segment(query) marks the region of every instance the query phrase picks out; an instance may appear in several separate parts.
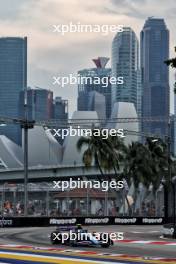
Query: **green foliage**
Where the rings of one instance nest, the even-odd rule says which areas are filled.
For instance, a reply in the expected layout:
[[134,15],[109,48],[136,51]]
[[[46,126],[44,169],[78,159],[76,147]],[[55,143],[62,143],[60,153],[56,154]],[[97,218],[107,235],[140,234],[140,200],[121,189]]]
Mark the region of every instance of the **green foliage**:
[[133,181],[136,187],[138,186],[139,182],[142,182],[145,186],[149,187],[150,183],[152,183],[155,189],[156,188],[158,187],[163,176],[167,168],[168,164],[168,160],[167,145],[160,139],[155,140],[154,138],[147,138],[145,144],[143,144],[138,142],[134,142],[130,145],[129,145],[126,157],[125,167],[126,173],[128,180],[133,179]]
[[102,175],[103,176],[104,176],[104,172],[112,170],[116,171],[115,172],[119,170],[120,166],[120,164],[123,160],[124,159],[124,155],[125,147],[122,140],[118,137],[114,137],[109,135],[107,139],[103,138],[101,137],[103,136],[95,136],[93,132],[91,137],[82,137],[78,140],[77,145],[78,152],[82,150],[81,149],[85,148],[83,155],[83,162],[87,168],[93,165],[94,165],[98,167]]
[[[100,136],[96,136],[92,135],[91,137],[82,137],[78,140],[77,145],[78,151],[85,147],[83,154],[83,162],[87,168],[93,165],[97,166],[101,173],[101,181],[106,175],[106,171],[114,170],[115,175],[120,179],[125,178],[130,185],[132,179],[137,188],[140,182],[144,184],[147,188],[152,183],[154,188],[158,188],[160,182],[168,168],[168,159],[167,144],[160,139],[147,138],[145,144],[138,142],[132,142],[128,147],[124,145],[123,141],[118,137],[114,137],[110,136],[106,139],[104,139]],[[121,164],[123,168],[123,172],[121,174],[119,173],[120,166]]]

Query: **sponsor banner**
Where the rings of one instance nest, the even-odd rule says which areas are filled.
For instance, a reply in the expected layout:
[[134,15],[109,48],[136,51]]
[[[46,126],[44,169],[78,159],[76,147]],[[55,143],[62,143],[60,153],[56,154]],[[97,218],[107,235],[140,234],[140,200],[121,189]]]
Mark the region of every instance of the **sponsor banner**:
[[31,227],[29,226],[35,227],[40,226],[61,225],[74,225],[78,224],[87,225],[162,225],[166,223],[165,218],[159,217],[55,217],[57,218],[51,217],[11,217],[7,218],[0,218],[0,227]]
[[70,225],[68,224],[73,225],[77,223],[77,218],[61,218],[59,219],[55,218],[51,218],[50,220],[49,218],[49,225]]
[[9,227],[13,226],[13,219],[0,219],[0,227],[5,226],[3,227],[8,227],[9,225]]

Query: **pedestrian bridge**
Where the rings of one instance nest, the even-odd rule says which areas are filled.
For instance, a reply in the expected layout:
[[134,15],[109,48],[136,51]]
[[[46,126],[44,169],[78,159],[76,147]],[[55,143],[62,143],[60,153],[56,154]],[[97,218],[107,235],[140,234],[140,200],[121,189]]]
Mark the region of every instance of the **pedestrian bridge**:
[[[51,181],[59,179],[61,180],[62,179],[74,177],[87,177],[91,178],[95,177],[100,174],[99,170],[95,167],[94,166],[87,168],[85,166],[81,165],[67,165],[47,166],[40,165],[38,166],[29,167],[28,174],[28,178],[29,182],[35,182],[47,181]],[[0,182],[23,182],[24,180],[24,170],[25,169],[21,168],[13,169],[6,169],[0,170]],[[114,175],[113,171],[109,172],[104,173],[107,175]]]

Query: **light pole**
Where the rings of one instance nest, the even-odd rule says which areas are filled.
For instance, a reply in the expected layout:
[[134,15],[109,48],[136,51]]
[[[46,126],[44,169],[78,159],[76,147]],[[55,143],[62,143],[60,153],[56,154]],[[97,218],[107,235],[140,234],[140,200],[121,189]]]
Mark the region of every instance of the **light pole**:
[[171,136],[170,131],[171,133],[171,128],[170,117],[168,120],[168,134],[166,138],[167,144],[167,165],[168,163],[167,171],[168,171],[167,175],[167,179],[163,178],[161,182],[163,184],[164,190],[164,216],[166,220],[167,221],[168,221],[169,211],[169,194],[168,190],[170,189],[170,185],[172,181],[171,164]]
[[3,183],[2,192],[2,218],[4,215],[4,210],[5,196],[6,187],[6,183],[7,182]]
[[28,214],[28,129],[32,129],[34,127],[35,121],[30,121],[28,120],[27,97],[27,90],[25,90],[24,101],[24,120],[22,121],[21,128],[25,129],[24,130],[24,216],[27,216]]
[[168,193],[166,180],[164,177],[161,181],[162,186],[163,184],[164,192],[164,215],[165,219],[168,219]]
[[[164,216],[166,221],[168,221],[169,211],[169,192],[168,192],[170,185],[172,177],[171,168],[171,125],[170,116],[168,119],[168,124],[167,122],[168,128],[168,135],[166,136],[167,152],[167,176],[166,180],[164,177],[161,181],[162,186],[163,184],[164,192]],[[153,139],[152,142],[156,142],[160,140],[158,139]]]
[[171,181],[172,176],[171,173],[171,157],[170,159],[171,155],[171,124],[170,119],[169,117],[168,124],[168,132],[167,141],[168,155],[168,181],[172,182]]
[[173,229],[174,227],[173,237],[175,240],[176,236],[176,207],[175,209],[176,205],[176,200],[175,202],[176,196],[176,187],[175,189],[176,185],[176,176],[174,176],[171,181],[172,186],[173,190]]
[[24,216],[27,216],[28,214],[28,131],[27,124],[25,124],[24,127]]
[[163,204],[163,200],[162,202],[161,197],[163,190],[163,186],[161,183],[160,185],[156,192],[156,212],[155,216],[158,217],[159,217],[163,216],[163,212],[161,211]]
[[50,205],[49,207],[50,200],[50,196],[49,191],[50,190],[48,186],[47,188],[46,193],[46,215],[49,216],[50,215],[49,213],[49,209]]

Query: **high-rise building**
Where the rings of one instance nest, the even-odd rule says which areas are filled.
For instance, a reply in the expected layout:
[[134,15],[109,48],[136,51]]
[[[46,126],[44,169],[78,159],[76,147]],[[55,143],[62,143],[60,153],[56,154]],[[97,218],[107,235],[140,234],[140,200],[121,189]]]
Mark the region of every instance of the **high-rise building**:
[[[57,130],[63,128],[61,129],[67,128],[68,116],[68,100],[65,100],[60,97],[56,97],[53,102],[53,119],[59,120],[57,122],[57,123],[59,125],[52,128]],[[55,135],[56,140],[62,145],[64,141],[64,139],[57,135]],[[53,133],[53,131],[50,132]]]
[[53,117],[54,119],[67,120],[68,118],[68,100],[64,100],[60,97],[56,97],[54,100],[53,109]]
[[[43,120],[52,119],[53,115],[53,92],[49,90],[44,89],[37,87],[34,89],[28,88],[27,91],[27,107],[28,119],[31,120]],[[24,117],[24,93],[26,92],[22,91],[20,94],[20,116],[23,117]]]
[[19,99],[19,108],[20,118],[25,118],[24,106],[25,96],[25,92],[27,93],[27,119],[31,121],[34,120],[35,120],[35,90],[30,88],[31,87],[27,87],[26,91],[22,91],[20,92]]
[[95,91],[91,91],[93,92],[89,92],[88,99],[87,97],[88,103],[88,111],[96,111],[98,115],[98,118],[102,120],[104,120],[106,117],[106,105],[105,96],[102,94]]
[[[139,140],[138,134],[139,130],[139,126],[138,122],[134,122],[130,123],[126,122],[109,122],[108,124],[108,128],[110,128],[121,129],[126,130],[126,135],[124,139],[124,143],[127,145],[131,144],[131,143]],[[137,114],[134,104],[135,103],[121,102],[116,102],[113,107],[111,118],[114,119],[114,120],[119,118],[124,119],[130,117],[135,119],[138,117]],[[137,133],[128,133],[131,131],[135,132]]]
[[[158,119],[162,118],[167,120],[169,116],[169,75],[168,68],[164,62],[169,56],[169,32],[166,26],[164,19],[152,18],[147,19],[141,32],[141,63],[142,85],[142,117],[146,119],[149,118]],[[167,135],[168,129],[167,122],[149,122],[145,120],[142,125],[143,132],[154,134],[156,134],[160,136]]]
[[35,120],[50,119],[52,118],[53,114],[53,92],[49,90],[45,89],[44,89],[37,87],[37,89],[35,91]]
[[[13,37],[2,37],[0,40],[0,116],[15,118],[19,118],[19,93],[27,87],[27,38]],[[7,125],[0,128],[0,134],[3,134],[18,144],[21,144],[21,129],[19,125]]]
[[87,80],[87,83],[81,84],[78,85],[78,98],[77,107],[78,111],[87,111],[89,110],[88,105],[88,99],[87,101],[90,92],[95,91],[105,96],[105,106],[106,118],[109,118],[111,114],[111,84],[109,80],[106,86],[103,83],[103,78],[108,78],[108,81],[111,76],[111,69],[109,68],[105,68],[106,65],[109,60],[108,58],[104,57],[97,57],[99,58],[93,60],[97,68],[93,68],[81,70],[78,73],[80,77],[89,77],[93,79],[99,77],[100,81],[100,83],[93,83],[89,81],[91,80]]
[[139,46],[138,41],[136,35],[133,30],[129,27],[124,27],[122,32],[118,32],[114,38],[112,44],[112,77],[118,78],[119,76],[123,76],[124,84],[112,84],[112,107],[117,102],[126,102],[133,103],[139,116],[141,111],[140,106],[141,108],[140,83],[139,60]]

